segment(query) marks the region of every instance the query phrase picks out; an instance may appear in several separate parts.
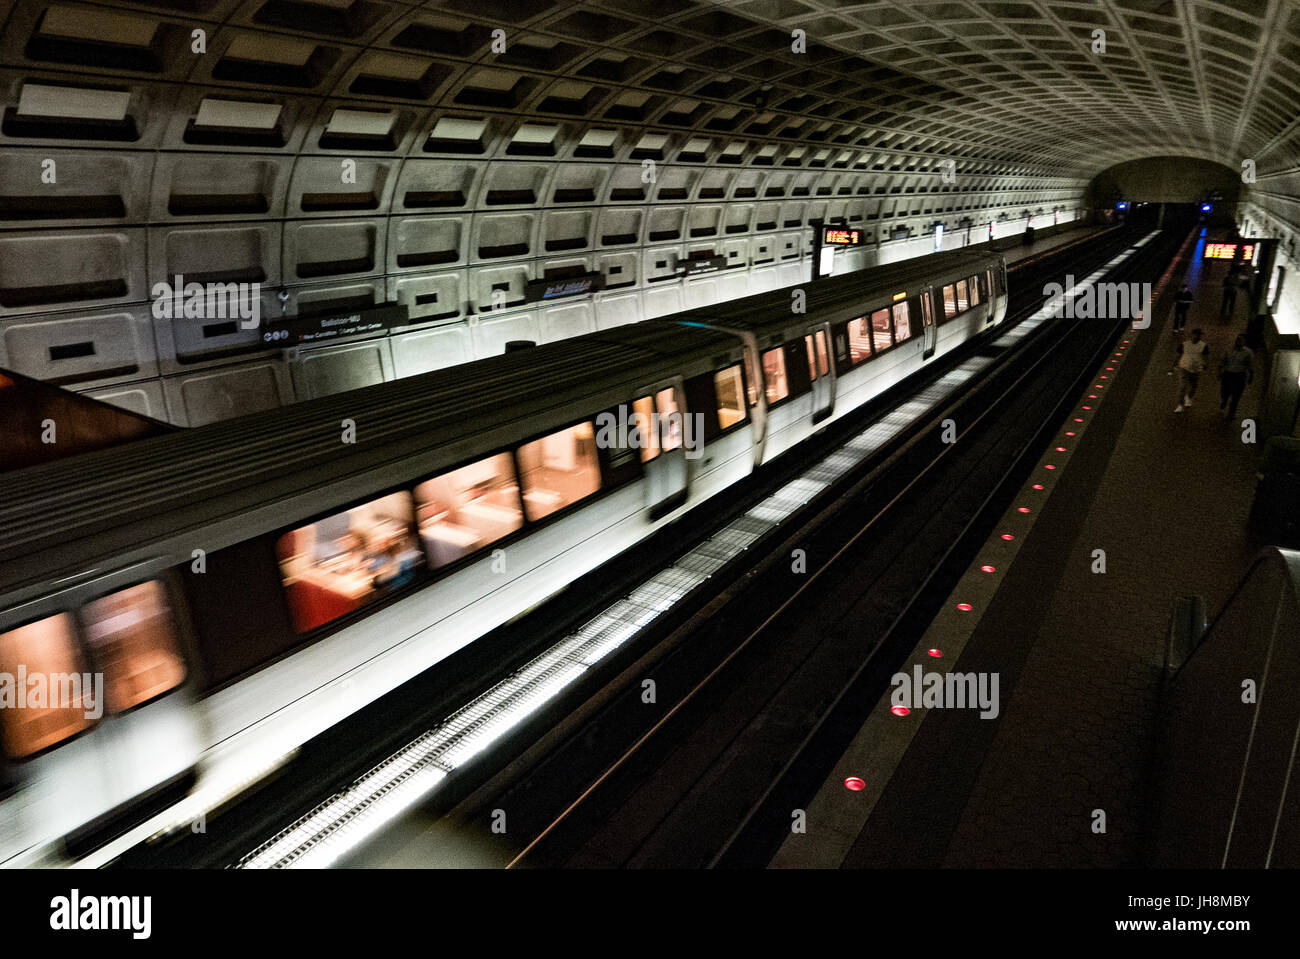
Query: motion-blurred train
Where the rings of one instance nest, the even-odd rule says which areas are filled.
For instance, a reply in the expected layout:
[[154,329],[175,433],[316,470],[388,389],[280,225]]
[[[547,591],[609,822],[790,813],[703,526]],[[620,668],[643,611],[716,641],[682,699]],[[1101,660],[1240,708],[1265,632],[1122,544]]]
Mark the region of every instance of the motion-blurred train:
[[[20,470],[0,476],[0,864],[57,863],[98,847],[102,856],[131,826],[152,828],[185,793],[225,797],[294,748],[634,545],[691,506],[722,493],[754,470],[1006,316],[1007,269],[1000,255],[943,253],[741,299]],[[20,681],[63,685],[63,696],[15,698]],[[102,677],[102,694],[66,685],[82,675]]]

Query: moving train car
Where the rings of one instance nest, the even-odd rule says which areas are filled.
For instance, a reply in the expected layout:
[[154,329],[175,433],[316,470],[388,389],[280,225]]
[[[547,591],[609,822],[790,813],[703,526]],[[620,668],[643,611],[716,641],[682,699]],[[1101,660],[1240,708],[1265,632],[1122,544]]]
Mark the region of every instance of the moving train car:
[[1007,269],[998,255],[944,253],[737,300],[97,452],[0,475],[0,864],[50,862],[106,843],[193,792],[227,796],[294,748],[634,545],[691,506],[706,500],[1006,316]]

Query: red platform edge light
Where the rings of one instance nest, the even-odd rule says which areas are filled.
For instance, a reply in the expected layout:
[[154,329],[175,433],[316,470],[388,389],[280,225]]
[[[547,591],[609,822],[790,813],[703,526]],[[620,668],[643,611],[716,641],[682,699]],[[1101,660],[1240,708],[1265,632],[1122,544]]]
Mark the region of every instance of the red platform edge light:
[[968,612],[973,610],[973,606],[968,603],[963,602],[957,604],[956,608],[960,611],[964,612]]
[[891,707],[891,711],[894,715],[902,717],[906,716],[910,714],[910,710],[908,707],[901,705],[895,705]]
[[933,658],[942,658],[943,654],[942,650],[938,648],[931,648],[926,651],[928,655]]
[[1022,514],[1028,514],[1031,510],[1027,507],[1022,507],[1019,507],[1017,511]]
[[1055,451],[1062,452],[1066,451],[1066,448],[1062,446],[1055,447]]
[[1067,431],[1064,435],[1072,437],[1076,435],[1077,434],[1073,431]]
[[987,564],[980,567],[982,572],[988,573],[992,573],[996,571],[996,567]]
[[1043,467],[1048,470],[1053,470],[1057,467],[1053,464],[1047,464]]
[[1041,484],[1033,484],[1032,488],[1036,490],[1043,490],[1044,488],[1045,487]]
[[1005,541],[1013,541],[1015,538],[1013,534],[1005,533],[1000,536]]
[[847,789],[855,792],[864,790],[866,786],[865,782],[862,778],[855,776],[849,776],[844,780],[844,784]]

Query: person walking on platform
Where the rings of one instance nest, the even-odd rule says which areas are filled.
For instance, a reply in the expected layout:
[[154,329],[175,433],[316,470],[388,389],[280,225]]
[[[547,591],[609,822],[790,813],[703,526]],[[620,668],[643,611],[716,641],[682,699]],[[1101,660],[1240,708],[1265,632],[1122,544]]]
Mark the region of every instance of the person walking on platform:
[[1178,336],[1185,327],[1188,311],[1193,302],[1193,294],[1188,284],[1184,281],[1176,297],[1176,303],[1173,328],[1173,333]]
[[1235,415],[1238,403],[1247,384],[1253,381],[1253,353],[1246,345],[1244,335],[1237,335],[1233,349],[1226,353],[1220,367],[1221,397],[1221,409],[1226,409],[1226,419],[1231,420]]
[[1180,357],[1178,365],[1180,370],[1180,385],[1182,400],[1176,408],[1174,413],[1181,413],[1185,407],[1191,408],[1197,388],[1200,374],[1204,369],[1208,355],[1208,346],[1202,338],[1202,329],[1194,328],[1189,339],[1185,339],[1178,347]]
[[1239,281],[1235,269],[1229,271],[1223,282],[1223,295],[1220,313],[1220,319],[1231,319],[1235,309],[1235,302],[1238,290]]

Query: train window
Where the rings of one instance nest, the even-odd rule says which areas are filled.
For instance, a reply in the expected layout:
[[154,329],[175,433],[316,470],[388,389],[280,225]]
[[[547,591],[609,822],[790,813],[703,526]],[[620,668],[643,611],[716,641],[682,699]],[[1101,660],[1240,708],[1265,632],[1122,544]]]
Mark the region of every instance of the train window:
[[659,417],[659,442],[665,451],[674,450],[681,446],[683,441],[682,430],[682,416],[677,403],[676,393],[672,386],[658,391],[655,397],[655,404]]
[[975,277],[971,277],[968,281],[968,289],[970,296],[972,306],[978,306],[981,302],[981,298],[979,278]]
[[88,728],[101,705],[94,701],[94,689],[84,688],[90,675],[84,671],[76,649],[72,616],[61,613],[0,634],[0,670],[6,681],[0,690],[0,731],[6,752],[13,758],[21,759],[56,745]]
[[966,280],[958,280],[955,284],[958,312],[965,312],[970,306]]
[[848,325],[848,339],[851,362],[855,365],[868,359],[871,354],[871,335],[868,317],[862,317],[850,321]]
[[951,319],[956,316],[958,312],[956,296],[955,290],[953,285],[947,285],[943,287],[944,309],[944,313],[945,319]]
[[824,376],[829,372],[827,346],[824,331],[819,330],[812,334],[805,335],[804,341],[809,367],[810,381],[815,381],[819,375]]
[[413,535],[412,497],[408,492],[397,492],[284,534],[278,540],[276,549],[293,621],[298,633],[305,633],[353,611],[368,602],[410,583],[424,562]]
[[643,463],[653,459],[660,453],[658,432],[652,428],[653,423],[654,401],[652,397],[646,396],[635,400],[633,404],[633,418],[629,428],[635,427],[639,435],[640,455]]
[[718,425],[722,431],[745,420],[747,414],[744,402],[744,383],[740,366],[737,364],[714,373],[714,380],[717,402]]
[[779,347],[766,351],[763,355],[763,364],[766,398],[769,404],[785,399],[789,394],[789,385],[786,373],[783,347]]
[[513,460],[509,453],[500,453],[450,471],[420,484],[414,489],[418,534],[430,567],[440,568],[471,554],[522,527],[523,515]]
[[600,472],[592,422],[583,422],[521,446],[517,453],[524,505],[529,520],[535,522],[598,491],[600,487]]
[[890,311],[887,307],[873,312],[871,317],[874,351],[878,353],[888,349],[892,346],[892,337],[890,319]]
[[105,674],[106,707],[113,712],[123,712],[164,694],[185,682],[186,668],[178,647],[174,624],[162,585],[157,581],[148,581],[85,604],[80,611],[83,630],[97,664]]
[[907,300],[893,305],[893,318],[896,342],[902,342],[911,336],[910,327],[910,308]]

